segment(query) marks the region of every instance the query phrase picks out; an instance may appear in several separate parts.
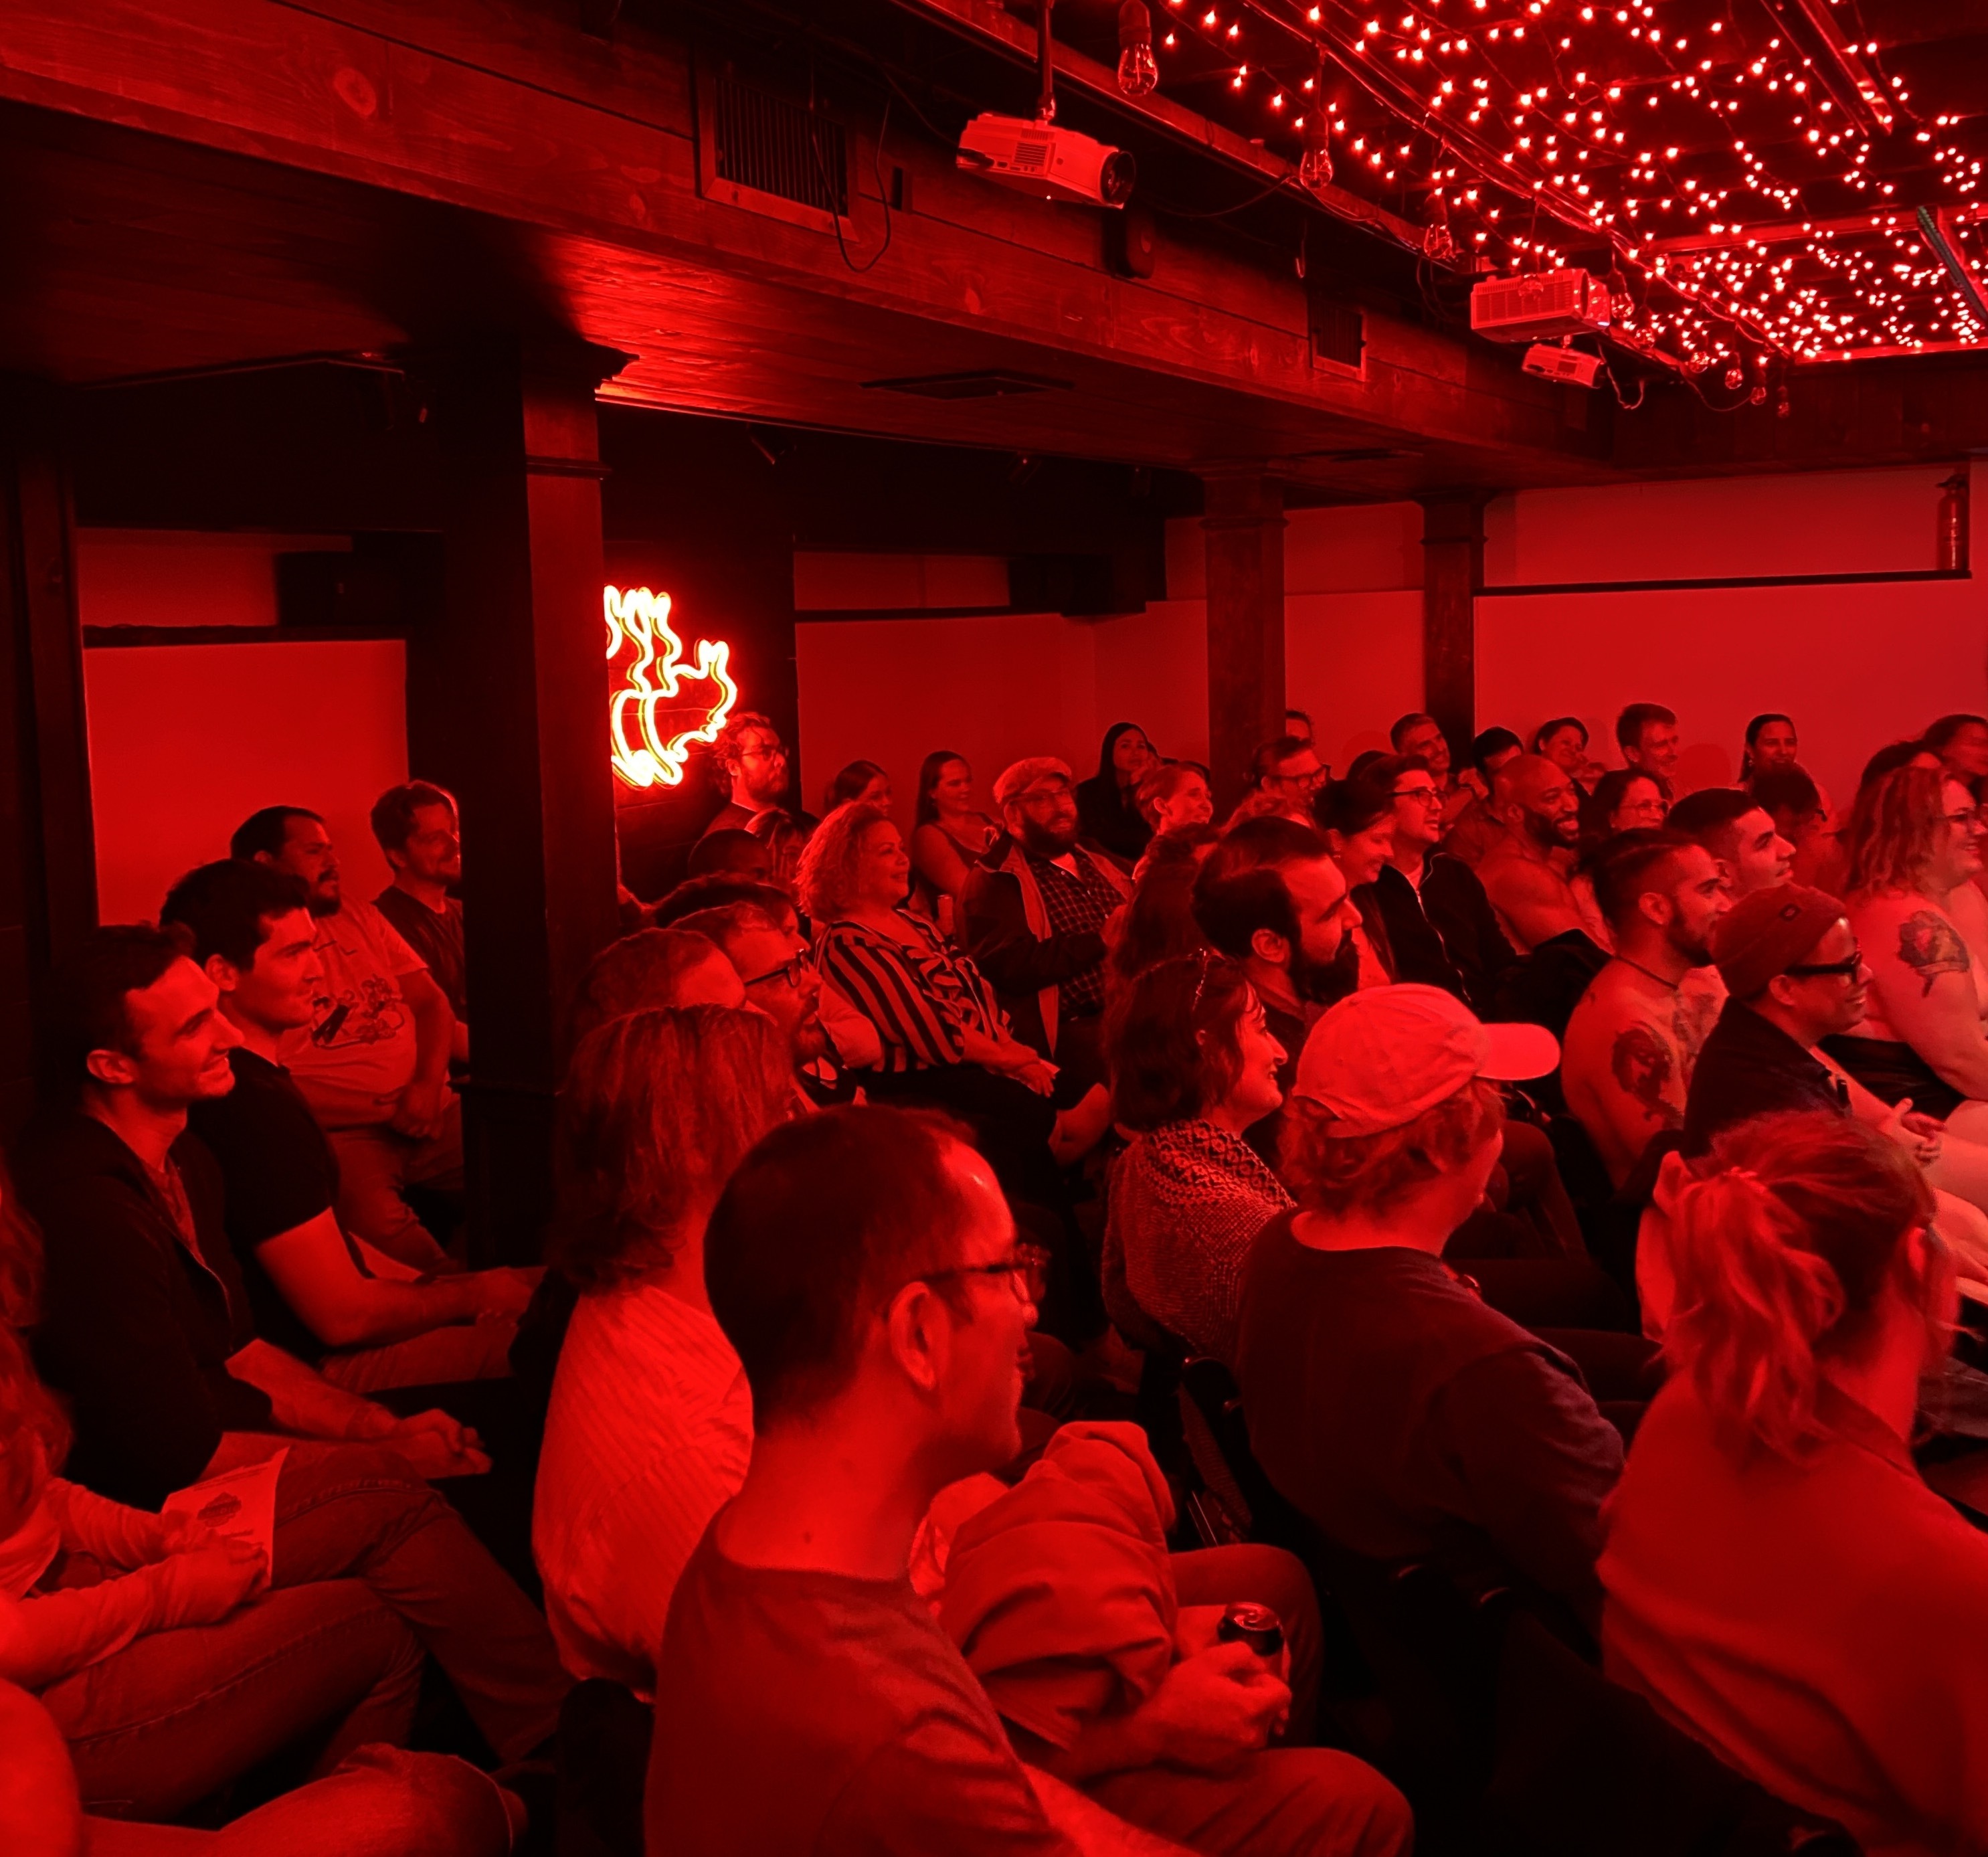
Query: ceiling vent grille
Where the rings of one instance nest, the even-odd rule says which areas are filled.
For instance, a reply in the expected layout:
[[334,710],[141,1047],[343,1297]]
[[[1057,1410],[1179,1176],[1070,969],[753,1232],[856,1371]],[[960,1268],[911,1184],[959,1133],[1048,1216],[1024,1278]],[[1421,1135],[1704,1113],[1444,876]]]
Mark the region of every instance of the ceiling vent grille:
[[1364,346],[1364,317],[1359,308],[1314,293],[1308,304],[1311,353],[1314,364],[1358,374],[1362,370]]
[[842,123],[743,80],[729,69],[709,73],[700,89],[700,189],[708,198],[793,222],[827,228],[849,216],[848,134]]

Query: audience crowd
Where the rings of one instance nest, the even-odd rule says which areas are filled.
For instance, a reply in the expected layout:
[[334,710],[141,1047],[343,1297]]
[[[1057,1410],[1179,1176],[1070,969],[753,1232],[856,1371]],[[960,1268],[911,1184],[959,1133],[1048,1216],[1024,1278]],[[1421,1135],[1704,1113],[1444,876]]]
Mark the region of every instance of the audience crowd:
[[635,901],[570,1002],[543,1264],[470,1267],[459,1086],[474,1081],[460,822],[448,790],[418,780],[380,796],[370,821],[392,881],[370,902],[349,893],[323,815],[270,804],[162,898],[155,922],[101,927],[59,953],[44,1100],[0,1172],[0,1849],[29,1853],[937,1853],[1351,1857],[1493,1849],[1974,1854],[1988,1849],[1988,1361],[1961,1311],[1988,1302],[1988,719],[1956,715],[1878,753],[1841,810],[1803,769],[1792,718],[1753,719],[1735,786],[1682,791],[1677,714],[1641,702],[1620,715],[1611,768],[1570,716],[1457,742],[1416,713],[1336,779],[1294,710],[1219,824],[1211,773],[1114,724],[1088,778],[1045,755],[1001,770],[983,810],[963,756],[926,756],[902,835],[885,770],[857,759],[834,776],[820,819],[789,804],[788,752],[769,717],[737,712],[714,751],[725,799],[669,895]]

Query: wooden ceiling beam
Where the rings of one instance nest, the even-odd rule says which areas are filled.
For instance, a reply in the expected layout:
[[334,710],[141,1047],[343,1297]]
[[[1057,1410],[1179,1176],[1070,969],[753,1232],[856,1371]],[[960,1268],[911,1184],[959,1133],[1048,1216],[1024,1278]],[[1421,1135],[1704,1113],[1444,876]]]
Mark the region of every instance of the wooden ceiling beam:
[[[1098,215],[1023,201],[962,174],[926,143],[893,142],[888,158],[914,177],[915,210],[897,215],[891,249],[868,271],[847,269],[832,238],[705,200],[698,194],[689,59],[681,49],[621,26],[611,45],[498,0],[450,0],[413,9],[377,0],[326,0],[310,10],[279,0],[100,0],[83,21],[63,0],[13,0],[0,51],[0,96],[471,211],[505,222],[546,261],[547,293],[582,310],[581,335],[638,354],[624,391],[694,407],[708,353],[674,357],[656,299],[698,279],[767,306],[770,290],[789,305],[789,340],[809,340],[811,303],[832,305],[847,323],[902,318],[897,333],[928,347],[1033,353],[1042,372],[1059,356],[1102,367],[1128,400],[1152,394],[1154,413],[1192,386],[1229,397],[1231,418],[1257,413],[1316,421],[1312,438],[1441,445],[1574,472],[1599,464],[1599,441],[1565,420],[1557,392],[1466,341],[1370,311],[1364,370],[1357,377],[1313,365],[1303,289],[1262,267],[1170,242],[1156,282],[1112,278],[1100,264]],[[865,255],[881,243],[882,211],[859,130],[854,245]],[[624,269],[630,301],[617,317],[611,274]]]

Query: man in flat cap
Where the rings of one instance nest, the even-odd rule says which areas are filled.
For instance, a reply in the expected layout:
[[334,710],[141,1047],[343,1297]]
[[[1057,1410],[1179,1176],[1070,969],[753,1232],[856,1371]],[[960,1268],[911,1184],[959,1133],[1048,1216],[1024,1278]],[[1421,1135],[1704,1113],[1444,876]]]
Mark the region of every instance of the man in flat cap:
[[1016,1036],[1057,1064],[1063,1073],[1057,1098],[1104,1081],[1101,1017],[1104,1000],[1105,924],[1131,895],[1131,880],[1107,856],[1082,849],[1071,770],[1061,759],[1040,756],[1020,760],[1002,771],[992,790],[1004,830],[972,869],[963,894],[963,935],[968,952],[995,986]]

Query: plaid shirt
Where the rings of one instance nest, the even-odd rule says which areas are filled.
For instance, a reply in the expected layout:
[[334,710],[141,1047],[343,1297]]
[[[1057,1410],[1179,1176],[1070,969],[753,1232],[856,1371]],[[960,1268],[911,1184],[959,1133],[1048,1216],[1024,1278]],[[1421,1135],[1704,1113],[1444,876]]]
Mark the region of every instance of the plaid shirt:
[[[1102,933],[1107,920],[1125,898],[1081,849],[1073,848],[1071,854],[1080,874],[1074,876],[1060,865],[1026,852],[1030,871],[1036,880],[1052,932],[1058,935],[1086,932]],[[1094,1015],[1102,1010],[1105,991],[1104,965],[1101,958],[1096,964],[1060,983],[1060,1011],[1067,1018]]]

